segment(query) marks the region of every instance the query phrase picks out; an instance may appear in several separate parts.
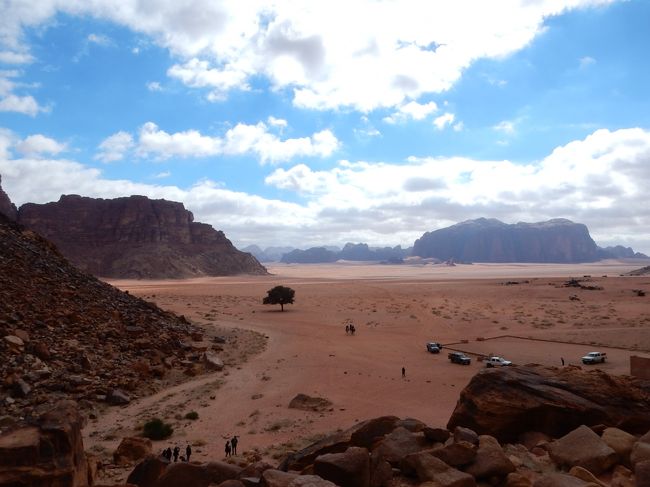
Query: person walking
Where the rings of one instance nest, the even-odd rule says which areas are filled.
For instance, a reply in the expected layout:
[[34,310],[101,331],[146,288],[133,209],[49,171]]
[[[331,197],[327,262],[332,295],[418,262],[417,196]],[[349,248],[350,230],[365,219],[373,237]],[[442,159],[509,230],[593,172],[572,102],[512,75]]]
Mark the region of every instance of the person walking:
[[347,324],[345,328],[346,334],[349,334],[350,330],[350,326],[348,325]]
[[563,367],[565,365],[565,361],[563,357],[561,357],[561,363]]
[[186,448],[186,461],[188,462],[190,461],[190,457],[192,453],[192,450],[190,445],[188,444]]
[[180,449],[178,446],[175,446],[173,450],[174,463],[175,462],[177,462],[179,457]]
[[402,375],[402,378],[405,378],[406,374],[406,372],[405,367],[402,367],[401,371]]
[[230,457],[231,455],[231,444],[229,439],[225,444],[225,455],[226,457]]
[[237,450],[238,438],[235,434],[231,440],[232,453],[233,455],[237,455]]

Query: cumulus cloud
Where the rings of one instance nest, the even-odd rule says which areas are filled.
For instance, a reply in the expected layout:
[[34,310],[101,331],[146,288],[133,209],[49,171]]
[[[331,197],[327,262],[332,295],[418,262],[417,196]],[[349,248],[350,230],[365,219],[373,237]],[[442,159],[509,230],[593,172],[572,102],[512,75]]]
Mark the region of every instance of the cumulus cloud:
[[492,127],[495,131],[501,132],[508,135],[511,135],[515,133],[515,122],[513,121],[509,121],[505,120],[500,122]]
[[124,26],[148,36],[179,59],[167,73],[190,87],[206,89],[210,100],[222,100],[232,89],[248,89],[250,80],[257,75],[267,78],[275,88],[291,90],[295,106],[319,109],[350,107],[366,112],[381,107],[395,107],[426,94],[445,92],[457,82],[465,68],[480,58],[502,58],[526,46],[545,28],[545,20],[571,9],[608,4],[615,0],[549,0],[498,2],[477,2],[473,0],[446,2],[414,0],[405,7],[403,2],[363,0],[348,3],[276,1],[232,2],[197,0],[191,2],[122,0],[117,7],[112,0],[40,0],[26,8],[23,0],[8,0],[3,6],[3,21],[0,27],[0,46],[7,51],[25,53],[23,29],[43,24],[60,12],[70,15],[89,15]]
[[[447,126],[452,125],[455,119],[455,115],[451,113],[447,112],[440,116],[435,118],[433,123],[435,127],[439,130],[443,130]],[[460,125],[459,129],[463,127]]]
[[[276,163],[289,160],[298,156],[311,157],[329,157],[341,144],[333,133],[326,129],[313,134],[309,137],[281,139],[276,135],[269,132],[269,128],[263,121],[255,125],[239,124],[227,131],[222,137],[205,135],[196,130],[190,130],[173,133],[169,133],[161,129],[154,122],[146,122],[139,131],[136,142],[128,132],[119,132],[109,137],[99,145],[100,151],[96,158],[105,162],[109,162],[123,159],[127,152],[133,150],[136,157],[164,160],[172,157],[193,158],[226,155],[241,155],[251,153],[256,155],[262,163]],[[285,120],[273,119],[274,125],[283,127],[287,125]]]
[[423,120],[429,115],[436,112],[438,109],[436,102],[429,102],[425,104],[421,104],[415,101],[411,101],[397,107],[397,110],[390,115],[383,118],[383,121],[390,124],[394,124],[411,120]]
[[30,95],[20,95],[13,92],[20,87],[18,83],[12,81],[21,74],[17,71],[13,70],[5,71],[0,71],[0,112],[14,112],[34,116],[43,111],[47,111],[47,109],[39,105],[35,98]]
[[161,82],[154,81],[146,83],[146,86],[148,90],[154,92],[158,92],[163,91],[163,89],[160,83]]
[[17,151],[29,157],[39,157],[47,154],[52,155],[56,155],[68,149],[67,148],[66,144],[58,142],[54,139],[45,136],[41,134],[36,134],[29,136],[17,143],[15,147]]

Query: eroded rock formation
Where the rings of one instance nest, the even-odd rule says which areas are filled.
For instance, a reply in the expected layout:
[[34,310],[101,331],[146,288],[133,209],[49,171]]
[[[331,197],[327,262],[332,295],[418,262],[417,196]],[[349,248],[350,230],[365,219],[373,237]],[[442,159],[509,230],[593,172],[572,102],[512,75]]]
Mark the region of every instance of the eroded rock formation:
[[20,206],[17,221],[52,241],[69,260],[81,269],[98,276],[117,278],[180,278],[205,275],[266,274],[266,269],[251,255],[237,250],[223,233],[206,224],[194,222],[192,213],[184,208],[182,203],[160,200],[152,200],[143,196],[135,196],[112,199],[97,199],[72,195],[64,195],[56,202],[41,204],[30,203]]
[[462,425],[470,428],[481,434],[489,434],[503,441],[514,441],[523,431],[537,431],[556,437],[563,435],[581,425],[603,425],[616,427],[631,433],[646,433],[650,428],[650,381],[624,376],[613,376],[599,370],[584,370],[576,366],[558,368],[538,366],[518,366],[483,370],[475,375],[463,391],[448,424],[449,429]]
[[10,200],[8,196],[4,191],[1,186],[1,175],[0,178],[0,214],[7,216],[10,220],[15,220],[17,216],[17,210],[14,204]]

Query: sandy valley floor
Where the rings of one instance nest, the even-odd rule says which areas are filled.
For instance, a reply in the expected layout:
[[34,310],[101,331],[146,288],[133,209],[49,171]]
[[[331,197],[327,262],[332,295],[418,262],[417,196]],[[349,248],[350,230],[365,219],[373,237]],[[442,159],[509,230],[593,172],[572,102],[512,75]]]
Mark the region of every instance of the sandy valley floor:
[[[482,365],[476,360],[468,367],[450,364],[445,349],[439,356],[425,352],[426,341],[438,341],[453,349],[479,354],[498,354],[518,364],[533,362],[559,366],[561,357],[575,365],[583,354],[593,349],[607,351],[610,361],[601,368],[612,373],[629,373],[629,355],[650,355],[650,277],[618,277],[622,273],[641,266],[610,262],[580,266],[522,265],[423,266],[335,265],[270,266],[272,276],[192,279],[181,281],[120,281],[113,284],[206,326],[240,327],[261,333],[260,339],[241,340],[240,347],[259,347],[263,336],[268,337],[265,349],[242,365],[227,367],[223,372],[204,376],[119,409],[112,409],[85,428],[87,446],[96,451],[112,452],[122,436],[134,434],[138,425],[155,414],[176,425],[172,439],[155,444],[158,451],[172,444],[194,444],[194,459],[222,459],[225,439],[234,434],[240,435],[240,451],[257,452],[269,460],[324,433],[353,425],[356,421],[386,414],[418,418],[434,426],[444,426],[453,409],[460,391]],[[285,312],[260,304],[267,290],[279,283],[296,289],[296,303],[285,307]],[[322,413],[288,409],[289,402],[298,392],[331,400],[334,406]],[[602,291],[562,287],[569,277],[585,278],[584,285],[601,286]],[[357,336],[346,336],[344,329],[348,320],[356,325]],[[199,412],[199,420],[174,419],[192,410]],[[557,343],[524,339],[528,337],[571,342]],[[646,289],[648,296],[639,298],[634,289]],[[406,367],[406,379],[401,378],[401,366]]]

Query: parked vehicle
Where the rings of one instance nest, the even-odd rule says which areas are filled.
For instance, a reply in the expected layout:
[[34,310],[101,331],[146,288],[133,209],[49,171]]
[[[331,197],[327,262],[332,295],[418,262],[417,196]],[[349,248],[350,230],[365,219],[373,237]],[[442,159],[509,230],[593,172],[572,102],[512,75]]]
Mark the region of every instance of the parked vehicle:
[[512,365],[512,362],[504,359],[504,358],[496,356],[490,356],[492,357],[488,357],[485,361],[487,367],[504,366],[508,366]]
[[449,360],[453,363],[455,363],[463,365],[469,365],[471,362],[471,358],[461,352],[450,352],[448,355]]
[[430,342],[426,344],[426,348],[428,352],[433,353],[440,353],[441,349],[443,348],[441,343],[436,342]]
[[581,358],[583,364],[591,364],[602,363],[606,362],[606,352],[597,352],[593,351],[595,352],[590,352],[586,355]]

